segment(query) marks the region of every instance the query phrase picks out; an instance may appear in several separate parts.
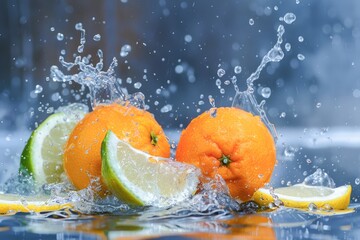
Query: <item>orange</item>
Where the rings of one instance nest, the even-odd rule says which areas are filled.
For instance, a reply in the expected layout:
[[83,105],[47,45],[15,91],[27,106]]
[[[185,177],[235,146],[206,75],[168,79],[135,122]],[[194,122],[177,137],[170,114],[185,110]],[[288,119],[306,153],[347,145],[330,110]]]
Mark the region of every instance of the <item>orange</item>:
[[[206,232],[206,227],[209,228],[209,224],[204,224],[204,232],[199,232],[183,234],[187,237],[189,237],[192,239],[227,239],[258,240],[272,240],[277,239],[275,231],[272,226],[273,223],[269,217],[253,214],[255,215],[239,215],[227,220],[219,220],[216,222],[218,225],[212,233],[212,229],[208,229]],[[199,231],[203,228],[198,227]]]
[[237,108],[219,108],[211,110],[216,110],[216,116],[212,116],[209,112],[205,112],[191,121],[187,127],[182,133],[177,147],[176,160],[192,164],[200,168],[204,176],[214,178],[218,173],[224,179],[229,189],[231,196],[239,200],[245,201],[250,199],[255,191],[269,181],[276,162],[276,155],[275,144],[272,136],[259,117]]
[[170,157],[170,146],[164,133],[161,127],[150,113],[132,106],[124,106],[117,104],[101,105],[97,107],[91,112],[86,115],[75,127],[70,135],[65,147],[64,154],[64,169],[72,184],[78,189],[82,189],[88,187],[92,179],[99,178],[101,190],[97,191],[101,195],[105,193],[106,188],[101,179],[101,144],[108,130],[112,131],[121,139],[130,143],[133,147],[155,156],[166,157]]

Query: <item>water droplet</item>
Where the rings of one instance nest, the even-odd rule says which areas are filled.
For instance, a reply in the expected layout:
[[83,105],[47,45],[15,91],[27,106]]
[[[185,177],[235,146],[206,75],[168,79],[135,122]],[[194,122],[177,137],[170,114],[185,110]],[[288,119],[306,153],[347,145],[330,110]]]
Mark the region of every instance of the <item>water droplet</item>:
[[38,94],[42,92],[43,91],[43,87],[40,85],[36,85],[34,92],[34,93]]
[[355,184],[358,185],[360,184],[360,178],[356,178],[355,180]]
[[308,210],[311,211],[316,211],[317,210],[317,206],[313,203],[310,203],[308,206]]
[[186,36],[185,34],[184,40],[189,43],[190,42],[192,41],[192,36],[188,34]]
[[283,21],[288,24],[292,24],[296,19],[296,15],[293,13],[286,13],[284,17],[283,16]]
[[134,88],[136,89],[140,89],[142,85],[140,82],[136,82],[135,84],[134,82]]
[[292,158],[294,157],[297,150],[297,149],[291,146],[287,146],[284,151],[284,155],[287,157]]
[[132,83],[132,79],[129,77],[126,79],[126,83],[131,84]]
[[325,211],[330,212],[334,210],[332,206],[328,204],[325,204],[325,205],[321,207],[321,210]]
[[50,31],[54,32],[52,31],[55,31],[55,29],[56,28],[52,27],[51,26]]
[[298,39],[299,42],[303,42],[304,40],[305,39],[301,36],[299,36]]
[[249,25],[254,25],[254,21],[251,17],[249,20]]
[[78,30],[82,30],[82,23],[78,23],[75,25],[75,29]]
[[61,97],[59,93],[57,91],[55,94],[54,92],[51,96],[51,100],[55,102],[59,100],[60,98],[61,100]]
[[277,11],[278,10],[278,6],[274,6],[274,10]]
[[221,88],[220,91],[221,94],[225,94],[225,89],[223,88]]
[[291,44],[290,43],[286,43],[285,46],[286,51],[290,51],[291,49]]
[[184,69],[185,68],[181,65],[177,65],[175,68],[175,72],[178,74],[179,74],[183,73]]
[[220,87],[222,82],[221,81],[220,79],[216,79],[215,84],[216,82],[216,86]]
[[298,4],[300,3],[300,0],[297,0],[295,1],[297,5]]
[[224,83],[226,85],[230,85],[231,81],[230,83],[230,80],[225,80]]
[[54,112],[54,108],[53,107],[49,107],[48,109],[47,107],[46,113],[49,114],[53,113]]
[[58,33],[57,35],[57,39],[58,41],[62,41],[64,39],[64,35],[62,33]]
[[220,78],[226,74],[224,73],[226,73],[224,69],[220,68],[219,68],[217,72],[218,77],[220,77]]
[[285,118],[286,117],[286,113],[284,112],[283,111],[280,115],[280,118]]
[[101,35],[99,34],[97,34],[93,36],[93,40],[96,41],[100,41],[101,39]]
[[131,47],[129,44],[126,44],[121,47],[120,55],[121,57],[125,57],[128,56],[128,55],[130,52],[132,48]]
[[305,60],[305,56],[303,54],[299,54],[298,53],[297,58],[301,61]]
[[320,108],[322,106],[321,102],[319,102],[316,104],[316,108]]
[[234,69],[235,74],[240,74],[242,70],[242,67],[240,66],[235,66]]
[[210,104],[214,109],[215,107],[215,99],[211,96],[213,95],[209,95],[208,98]]
[[306,162],[309,164],[312,162],[311,159],[306,159]]
[[271,89],[269,87],[265,87],[261,89],[261,95],[265,98],[269,98],[271,94]]
[[172,110],[172,105],[168,104],[164,106],[159,110],[163,113],[166,113]]
[[217,109],[214,107],[210,109],[210,114],[212,118],[213,116],[213,118],[217,116]]
[[231,79],[232,84],[235,86],[237,81],[236,75],[235,77],[234,75]]

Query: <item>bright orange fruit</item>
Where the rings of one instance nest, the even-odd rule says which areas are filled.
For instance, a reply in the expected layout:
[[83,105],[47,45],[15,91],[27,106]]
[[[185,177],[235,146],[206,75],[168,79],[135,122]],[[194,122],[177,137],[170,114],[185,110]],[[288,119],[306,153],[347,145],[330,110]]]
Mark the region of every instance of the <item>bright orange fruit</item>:
[[231,196],[243,201],[249,200],[255,191],[269,181],[276,161],[276,153],[275,144],[272,136],[259,117],[237,108],[217,108],[215,117],[208,112],[204,113],[192,120],[185,130],[182,133],[177,147],[176,160],[192,164],[200,168],[204,176],[211,177],[215,177],[218,173],[225,180],[229,189]]
[[64,150],[64,169],[70,180],[77,189],[82,189],[88,187],[92,178],[99,177],[101,189],[99,193],[104,195],[106,188],[100,179],[101,173],[101,144],[108,130],[112,131],[121,139],[130,143],[133,147],[155,156],[166,157],[170,157],[170,146],[165,135],[163,130],[152,115],[148,112],[137,108],[133,106],[124,106],[117,104],[101,105],[97,107],[93,111],[89,113],[77,124],[69,137]]

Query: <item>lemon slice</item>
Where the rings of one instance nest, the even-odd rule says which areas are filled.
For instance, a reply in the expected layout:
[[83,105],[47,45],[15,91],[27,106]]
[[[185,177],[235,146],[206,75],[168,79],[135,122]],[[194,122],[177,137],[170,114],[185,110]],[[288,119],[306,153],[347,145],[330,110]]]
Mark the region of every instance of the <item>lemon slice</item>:
[[172,205],[185,200],[194,194],[197,189],[199,181],[200,170],[193,166],[168,159],[152,156],[144,152],[137,150],[127,143],[117,138],[113,132],[109,131],[102,143],[101,154],[102,152],[102,167],[101,171],[103,180],[111,192],[118,198],[128,204],[137,206],[150,205],[160,207]]
[[[331,208],[337,210],[342,210],[347,208],[350,202],[350,198],[352,189],[350,185],[346,185],[336,188],[332,188],[316,186],[311,186],[303,184],[298,184],[288,187],[278,188],[274,190],[275,195],[283,202],[285,206],[289,207],[298,208],[308,208],[311,203],[315,204],[319,208]],[[252,198],[256,202],[262,206],[267,206],[275,200],[268,189],[262,188],[255,192]]]
[[54,199],[52,199],[48,196],[41,195],[37,196],[23,196],[15,194],[0,194],[0,214],[7,214],[21,212],[39,212],[54,211],[66,208],[72,207],[72,203],[59,203]]
[[70,114],[65,112],[59,112],[51,115],[44,121],[40,124],[38,128],[33,131],[21,155],[20,171],[31,175],[37,184],[51,183],[55,183],[60,181],[60,176],[63,172],[63,149],[69,135],[76,124],[86,113],[79,110]]

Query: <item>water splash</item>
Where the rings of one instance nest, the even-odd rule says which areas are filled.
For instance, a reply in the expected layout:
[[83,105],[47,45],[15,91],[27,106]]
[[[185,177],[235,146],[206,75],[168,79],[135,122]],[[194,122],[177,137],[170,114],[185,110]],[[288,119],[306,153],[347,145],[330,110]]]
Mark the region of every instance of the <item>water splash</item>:
[[325,172],[319,168],[311,175],[305,178],[303,184],[311,186],[320,186],[324,187],[335,188],[336,186],[334,180]]
[[86,33],[84,27],[83,29],[82,23],[78,23],[75,25],[75,29],[81,32],[80,42],[80,46],[79,44],[77,51],[78,49],[78,53],[82,53],[83,52],[86,41],[85,34]]
[[215,100],[212,95],[209,95],[208,98],[209,102],[211,106],[210,113],[211,117],[216,117],[217,113],[217,110],[215,104]]
[[213,178],[204,178],[198,192],[191,199],[182,202],[169,208],[163,209],[150,209],[150,211],[146,211],[138,218],[141,220],[152,220],[184,218],[204,216],[221,217],[231,214],[231,212],[240,212],[251,211],[255,212],[258,206],[243,206],[230,197],[228,188],[221,176],[217,175]]
[[232,103],[232,107],[237,107],[243,109],[252,113],[255,115],[259,115],[261,119],[266,125],[272,134],[275,139],[277,139],[277,135],[275,127],[268,119],[264,110],[265,99],[259,103],[258,103],[254,95],[254,82],[260,77],[260,73],[267,64],[271,62],[278,62],[282,60],[284,56],[284,53],[281,47],[283,41],[282,37],[285,31],[284,25],[279,25],[277,32],[277,42],[267,53],[262,59],[262,60],[256,71],[251,74],[246,81],[247,85],[247,89],[244,91],[240,91],[236,83],[237,80],[235,76],[232,78],[232,82],[234,85],[236,93]]
[[[73,81],[78,83],[83,86],[87,86],[90,91],[90,96],[91,104],[93,108],[100,104],[114,103],[115,102],[122,104],[128,102],[133,105],[140,108],[145,108],[145,98],[141,91],[130,95],[123,91],[119,80],[115,75],[115,68],[119,64],[115,56],[107,70],[103,70],[104,66],[103,61],[103,52],[99,48],[97,55],[99,60],[94,66],[91,62],[92,55],[82,56],[74,54],[74,60],[69,62],[65,61],[64,56],[59,56],[59,61],[64,68],[69,71],[76,67],[80,70],[78,73],[66,75],[55,65],[51,66],[50,75],[53,81],[60,82],[68,82]],[[85,34],[85,30],[81,23],[77,23],[74,29],[81,31],[80,44],[78,47],[78,53],[83,53],[86,41]]]

